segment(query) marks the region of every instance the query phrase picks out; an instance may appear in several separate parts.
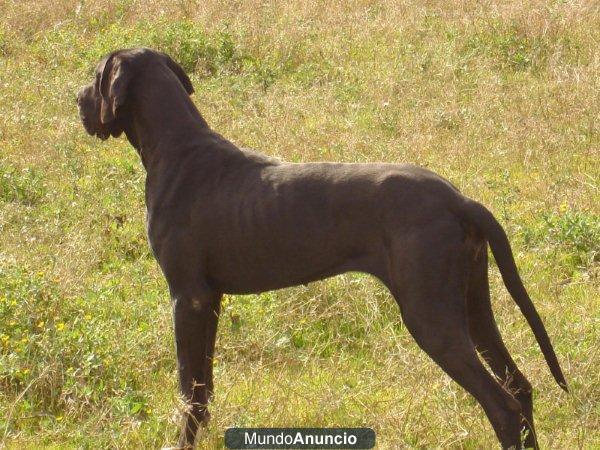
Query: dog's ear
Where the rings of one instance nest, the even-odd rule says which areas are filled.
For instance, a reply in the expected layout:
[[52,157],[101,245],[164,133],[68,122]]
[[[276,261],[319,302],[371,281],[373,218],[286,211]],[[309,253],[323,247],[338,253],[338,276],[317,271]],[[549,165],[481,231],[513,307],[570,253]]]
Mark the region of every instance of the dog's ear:
[[103,125],[112,122],[117,116],[118,110],[125,102],[128,88],[133,75],[131,64],[126,58],[114,54],[108,57],[101,72],[99,83],[99,90],[101,98],[100,118]]
[[194,94],[194,89],[189,77],[185,72],[183,68],[170,57],[166,53],[161,53],[165,60],[166,65],[173,71],[180,81],[188,94],[189,95]]

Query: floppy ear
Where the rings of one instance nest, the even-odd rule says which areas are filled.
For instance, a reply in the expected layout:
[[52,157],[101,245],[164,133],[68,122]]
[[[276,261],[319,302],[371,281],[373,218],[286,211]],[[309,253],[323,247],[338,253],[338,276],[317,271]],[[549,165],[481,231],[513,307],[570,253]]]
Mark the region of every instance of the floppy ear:
[[183,68],[170,57],[166,54],[161,52],[162,55],[165,60],[166,65],[173,71],[178,78],[188,94],[190,95],[194,93],[194,89],[192,84],[188,76],[185,72]]
[[127,60],[117,55],[112,55],[107,60],[105,64],[100,78],[99,87],[101,98],[101,109],[100,114],[102,124],[111,123],[117,116],[118,109],[125,103],[128,87],[133,75],[133,72]]

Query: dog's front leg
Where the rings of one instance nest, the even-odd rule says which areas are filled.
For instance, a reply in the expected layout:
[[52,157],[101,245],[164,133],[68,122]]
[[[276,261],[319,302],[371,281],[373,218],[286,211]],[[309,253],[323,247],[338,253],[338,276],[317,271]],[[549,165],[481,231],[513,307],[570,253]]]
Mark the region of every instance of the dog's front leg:
[[213,364],[216,340],[218,321],[220,313],[222,296],[220,295],[215,295],[212,303],[209,322],[207,325],[207,335],[206,337],[207,341],[206,345],[207,351],[206,363],[207,379],[206,381],[208,398],[209,402],[212,398],[214,391]]
[[215,293],[208,289],[197,289],[174,294],[173,309],[180,389],[188,405],[188,409],[185,414],[178,446],[184,448],[193,448],[199,425],[208,423],[209,415],[207,407],[209,395],[208,389],[212,389],[212,356],[212,347],[214,343],[217,326],[218,312],[218,306],[220,302],[220,295]]

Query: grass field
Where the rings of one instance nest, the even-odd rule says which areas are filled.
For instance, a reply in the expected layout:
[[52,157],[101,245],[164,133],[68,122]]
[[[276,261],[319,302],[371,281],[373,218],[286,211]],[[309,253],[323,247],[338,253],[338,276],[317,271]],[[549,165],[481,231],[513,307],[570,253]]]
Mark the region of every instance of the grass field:
[[[600,448],[600,5],[595,0],[518,2],[438,1],[233,1],[49,0],[29,1],[1,0],[0,5],[0,448],[156,448],[176,442],[179,402],[168,290],[145,240],[143,189],[145,174],[135,152],[124,139],[102,142],[86,135],[78,119],[74,97],[78,87],[89,82],[96,62],[109,50],[142,44],[167,51],[190,72],[196,91],[194,100],[210,125],[235,142],[290,161],[411,162],[431,168],[492,209],[509,234],[522,276],[554,342],[572,392],[565,395],[554,382],[529,329],[492,266],[491,279],[497,321],[515,359],[534,386],[537,427],[542,448]],[[348,274],[319,283],[255,296],[226,297],[219,329],[213,419],[202,440],[202,448],[221,448],[227,426],[369,426],[377,432],[378,448],[492,448],[498,444],[481,408],[423,354],[402,324],[394,300],[378,282],[361,274]]]

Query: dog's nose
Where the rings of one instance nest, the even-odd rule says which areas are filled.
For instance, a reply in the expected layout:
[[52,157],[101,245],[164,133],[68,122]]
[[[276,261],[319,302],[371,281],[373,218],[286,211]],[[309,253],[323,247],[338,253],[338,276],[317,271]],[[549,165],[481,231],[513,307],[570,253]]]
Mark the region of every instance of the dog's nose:
[[86,90],[87,86],[82,86],[78,91],[76,95],[76,102],[79,104],[81,101],[83,97]]

